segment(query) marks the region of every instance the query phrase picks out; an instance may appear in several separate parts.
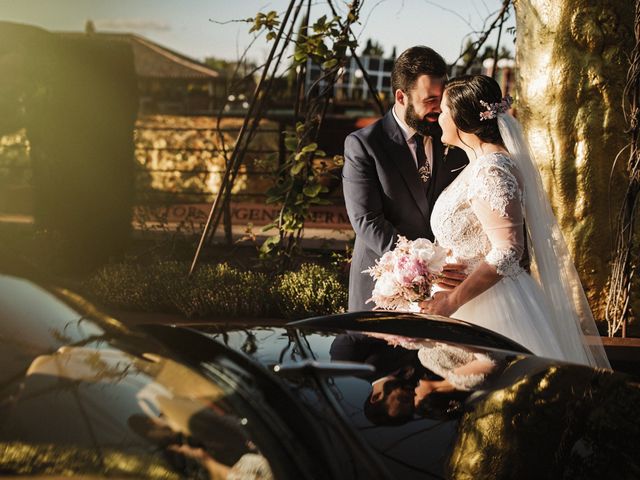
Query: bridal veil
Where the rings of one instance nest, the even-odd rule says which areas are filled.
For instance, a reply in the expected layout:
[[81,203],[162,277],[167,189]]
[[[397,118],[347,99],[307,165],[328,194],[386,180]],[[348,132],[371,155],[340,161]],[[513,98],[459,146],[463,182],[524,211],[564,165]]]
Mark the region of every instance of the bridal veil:
[[542,180],[518,121],[508,113],[498,114],[498,125],[504,144],[521,173],[524,186],[524,212],[532,261],[532,274],[539,284],[552,308],[551,313],[554,317],[550,323],[555,330],[555,334],[566,358],[577,363],[586,363],[592,366],[611,369],[599,333],[571,256],[542,184]]

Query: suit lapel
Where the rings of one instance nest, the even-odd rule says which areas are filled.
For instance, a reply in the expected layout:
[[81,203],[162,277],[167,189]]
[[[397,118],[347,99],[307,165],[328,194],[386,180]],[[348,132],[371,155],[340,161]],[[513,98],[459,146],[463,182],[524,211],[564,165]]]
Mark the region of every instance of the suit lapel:
[[418,174],[415,162],[399,126],[393,117],[393,113],[390,110],[385,116],[383,120],[383,129],[387,136],[384,146],[387,152],[388,158],[397,167],[427,224],[429,223],[430,213],[430,207]]

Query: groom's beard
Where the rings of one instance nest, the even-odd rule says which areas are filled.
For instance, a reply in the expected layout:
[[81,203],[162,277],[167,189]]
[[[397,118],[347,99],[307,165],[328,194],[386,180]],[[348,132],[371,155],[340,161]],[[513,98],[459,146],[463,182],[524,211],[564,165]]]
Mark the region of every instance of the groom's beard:
[[440,138],[442,135],[442,131],[437,120],[439,115],[438,113],[434,113],[428,114],[424,117],[419,117],[411,103],[409,103],[405,112],[405,123],[410,127],[423,136],[429,136],[433,138]]

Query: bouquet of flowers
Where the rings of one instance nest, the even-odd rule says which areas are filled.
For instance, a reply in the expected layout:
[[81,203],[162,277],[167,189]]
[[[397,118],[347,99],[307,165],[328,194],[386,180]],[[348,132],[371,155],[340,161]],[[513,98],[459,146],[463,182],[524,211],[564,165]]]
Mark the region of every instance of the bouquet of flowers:
[[446,262],[448,250],[435,244],[427,239],[421,238],[411,241],[399,235],[395,248],[382,256],[374,266],[362,272],[370,274],[375,280],[375,284],[372,296],[366,303],[373,301],[377,307],[373,309],[415,311],[419,302],[431,297],[431,287],[434,281],[442,271]]

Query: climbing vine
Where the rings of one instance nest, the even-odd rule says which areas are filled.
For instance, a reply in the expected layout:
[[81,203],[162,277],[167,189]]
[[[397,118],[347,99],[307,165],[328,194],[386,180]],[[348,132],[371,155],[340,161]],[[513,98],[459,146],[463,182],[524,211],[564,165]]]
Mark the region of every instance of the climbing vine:
[[[327,163],[326,153],[318,147],[317,138],[331,98],[334,84],[346,62],[348,51],[356,48],[357,42],[352,35],[350,26],[358,20],[360,2],[354,0],[344,21],[337,14],[331,18],[325,15],[317,19],[313,24],[302,29],[294,43],[293,63],[291,68],[295,68],[299,83],[306,73],[307,64],[311,63],[322,66],[320,77],[306,90],[297,91],[295,111],[299,113],[294,129],[285,132],[284,144],[287,154],[278,171],[277,179],[273,187],[269,189],[267,203],[281,205],[279,216],[274,222],[264,227],[264,231],[278,231],[265,240],[261,247],[261,256],[278,259],[284,267],[299,250],[305,222],[312,206],[331,204],[323,195],[329,191],[322,181],[328,174],[329,165],[341,166],[342,156],[336,156]],[[273,29],[277,24],[277,14],[271,12],[256,17],[252,30]]]

